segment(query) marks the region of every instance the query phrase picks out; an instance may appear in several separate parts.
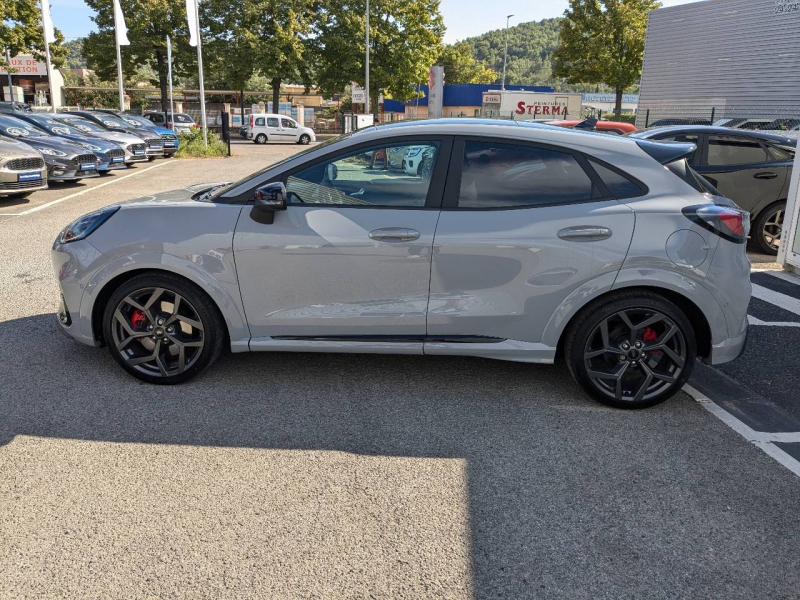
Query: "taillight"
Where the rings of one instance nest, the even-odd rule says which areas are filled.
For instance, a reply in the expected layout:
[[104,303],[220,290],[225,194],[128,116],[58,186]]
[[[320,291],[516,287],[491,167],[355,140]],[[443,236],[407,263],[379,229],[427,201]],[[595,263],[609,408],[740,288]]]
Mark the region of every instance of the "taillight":
[[686,207],[682,211],[685,216],[702,227],[733,243],[742,244],[746,243],[750,228],[750,213],[735,208],[713,204]]

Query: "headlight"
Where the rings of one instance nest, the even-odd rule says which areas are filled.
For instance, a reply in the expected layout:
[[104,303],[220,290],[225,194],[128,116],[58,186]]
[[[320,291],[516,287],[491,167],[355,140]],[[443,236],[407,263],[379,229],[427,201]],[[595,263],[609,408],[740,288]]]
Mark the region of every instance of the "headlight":
[[416,156],[422,152],[422,148],[415,148],[408,151],[407,155],[408,157],[412,157]]
[[37,150],[43,154],[49,155],[51,156],[66,157],[67,153],[54,149],[46,147],[38,147]]
[[59,236],[59,242],[63,244],[84,239],[97,229],[119,210],[120,205],[113,205],[87,214],[80,217],[64,229]]

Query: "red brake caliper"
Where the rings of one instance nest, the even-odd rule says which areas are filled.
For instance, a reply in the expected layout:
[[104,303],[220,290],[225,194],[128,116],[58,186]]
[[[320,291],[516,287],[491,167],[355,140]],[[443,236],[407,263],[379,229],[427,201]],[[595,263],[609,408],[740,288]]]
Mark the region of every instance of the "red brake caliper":
[[658,336],[656,332],[651,328],[647,327],[643,333],[642,338],[644,342],[650,342],[656,340]]
[[[131,324],[135,330],[143,330],[145,326],[147,321],[146,316],[143,311],[135,308],[131,315]],[[138,338],[138,342],[143,338]]]

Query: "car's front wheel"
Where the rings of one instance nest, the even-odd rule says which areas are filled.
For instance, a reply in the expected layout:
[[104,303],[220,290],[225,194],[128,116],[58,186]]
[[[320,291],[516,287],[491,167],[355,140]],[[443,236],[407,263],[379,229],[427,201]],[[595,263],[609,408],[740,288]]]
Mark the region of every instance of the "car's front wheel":
[[257,135],[255,139],[255,143],[260,144],[265,144],[267,141],[267,136],[262,133]]
[[297,142],[301,145],[308,145],[310,142],[310,136],[306,134],[302,134]]
[[778,202],[761,211],[754,223],[751,235],[755,240],[757,246],[760,251],[766,254],[776,255],[779,249],[783,230],[786,202]]
[[105,308],[103,320],[103,336],[113,357],[126,371],[145,382],[159,384],[174,384],[188,380],[208,367],[221,353],[225,337],[224,322],[209,297],[197,286],[179,277],[169,274],[143,274],[130,279],[113,292]]
[[581,387],[591,396],[603,404],[619,408],[646,408],[665,401],[679,391],[691,374],[696,356],[696,338],[690,322],[684,314],[675,304],[656,294],[645,292],[637,292],[619,296],[589,307],[582,312],[571,326],[565,342],[565,356],[569,369]]

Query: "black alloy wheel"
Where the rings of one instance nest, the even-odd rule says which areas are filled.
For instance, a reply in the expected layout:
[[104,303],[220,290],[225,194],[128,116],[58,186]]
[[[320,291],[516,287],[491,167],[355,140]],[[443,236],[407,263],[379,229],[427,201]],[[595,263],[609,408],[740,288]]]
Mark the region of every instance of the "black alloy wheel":
[[754,224],[752,236],[754,237],[759,250],[764,253],[769,254],[776,255],[779,251],[784,222],[786,202],[779,202],[763,210],[758,216]]
[[690,376],[696,356],[696,343],[693,330],[685,315],[672,303],[654,294],[639,293],[617,299],[583,313],[572,328],[566,344],[567,362],[573,375],[584,390],[601,403],[620,408],[645,408],[664,401],[679,391]]
[[104,317],[104,339],[114,357],[125,370],[143,381],[162,384],[179,383],[192,377],[209,365],[221,352],[224,337],[224,323],[210,299],[193,284],[171,275],[154,274],[134,277],[113,293],[106,307]]

